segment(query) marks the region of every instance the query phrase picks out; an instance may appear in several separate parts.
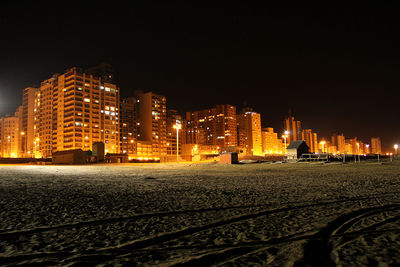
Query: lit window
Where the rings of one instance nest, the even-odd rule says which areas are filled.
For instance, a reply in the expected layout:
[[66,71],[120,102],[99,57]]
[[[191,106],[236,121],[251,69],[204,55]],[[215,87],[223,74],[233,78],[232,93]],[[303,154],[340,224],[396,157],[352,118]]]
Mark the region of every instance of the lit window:
[[89,98],[85,98],[84,101],[86,102],[90,102],[90,99]]

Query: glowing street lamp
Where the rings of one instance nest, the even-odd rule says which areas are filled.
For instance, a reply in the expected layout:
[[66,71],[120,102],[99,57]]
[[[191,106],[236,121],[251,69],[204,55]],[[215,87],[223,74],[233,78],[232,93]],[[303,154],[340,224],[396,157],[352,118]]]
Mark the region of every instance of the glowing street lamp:
[[395,151],[395,155],[397,155],[397,150],[399,146],[400,145],[396,144],[394,146]]
[[173,124],[173,128],[176,129],[177,143],[177,163],[179,160],[179,131],[182,127],[181,124],[177,123],[174,126]]
[[25,136],[25,141],[24,143],[25,145],[24,151],[26,154],[27,150],[27,135],[26,137],[25,132],[21,131],[23,132],[20,132],[20,134],[22,137]]
[[284,135],[282,135],[282,138],[284,138],[284,142],[285,154],[287,154],[287,149],[286,151],[287,146],[286,143],[286,139],[287,139],[289,135],[289,131],[285,130],[284,133]]

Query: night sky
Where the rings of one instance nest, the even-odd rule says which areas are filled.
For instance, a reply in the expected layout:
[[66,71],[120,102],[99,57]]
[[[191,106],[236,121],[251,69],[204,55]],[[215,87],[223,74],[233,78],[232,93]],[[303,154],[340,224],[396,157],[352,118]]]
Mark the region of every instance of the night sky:
[[86,69],[105,61],[113,66],[122,97],[132,95],[135,89],[149,90],[166,95],[168,108],[175,108],[182,112],[206,108],[219,103],[228,103],[240,108],[246,104],[262,114],[263,127],[271,126],[280,132],[283,128],[283,119],[290,108],[306,129],[310,128],[327,137],[334,132],[343,133],[349,137],[359,137],[369,144],[369,136],[381,136],[384,147],[390,149],[395,142],[400,142],[399,106],[400,96],[400,20],[400,5],[387,4],[383,1],[376,1],[375,5],[364,5],[350,6],[344,2],[335,6],[307,6],[302,2],[296,6],[290,4],[278,6],[251,6],[237,2],[223,7],[185,4],[162,4],[127,6],[128,1],[118,3],[110,1],[102,5],[100,1],[83,4],[79,1],[61,1],[56,4],[18,3],[14,2],[0,6],[0,115],[13,112],[21,102],[23,88],[39,84],[44,80],[75,65]]

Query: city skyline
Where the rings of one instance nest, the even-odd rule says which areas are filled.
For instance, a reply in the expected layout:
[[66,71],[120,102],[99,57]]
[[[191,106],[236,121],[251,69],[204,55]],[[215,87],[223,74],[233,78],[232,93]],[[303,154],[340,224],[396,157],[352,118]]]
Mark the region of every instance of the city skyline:
[[303,129],[302,124],[290,110],[284,121],[284,128],[280,133],[271,127],[263,127],[261,123],[262,116],[250,107],[246,107],[239,110],[233,105],[225,104],[195,111],[187,111],[185,118],[176,110],[168,108],[166,96],[151,92],[135,91],[131,97],[120,99],[120,88],[113,83],[114,72],[111,65],[101,64],[87,70],[77,67],[70,68],[63,73],[57,73],[40,83],[40,88],[28,87],[23,90],[22,104],[16,109],[14,115],[0,117],[0,157],[6,157],[51,158],[57,152],[80,149],[84,151],[98,150],[95,144],[103,143],[106,154],[125,155],[131,160],[179,161],[184,158],[190,161],[197,157],[203,158],[225,152],[237,152],[242,156],[282,156],[286,154],[286,147],[294,141],[304,140],[311,153],[350,154],[383,154],[381,137],[372,136],[367,140],[355,136],[349,137],[337,132],[330,137],[322,136],[313,129]]
[[[399,54],[397,50],[398,38],[395,30],[399,27],[392,5],[385,4],[378,6],[333,6],[328,9],[321,7],[278,6],[256,7],[230,5],[223,8],[207,9],[188,4],[183,6],[157,5],[152,10],[140,5],[130,8],[117,4],[81,5],[82,10],[92,10],[83,16],[72,7],[65,6],[56,14],[51,7],[35,3],[21,10],[14,4],[6,4],[0,18],[0,25],[5,42],[1,42],[2,60],[0,64],[0,114],[12,113],[22,97],[22,90],[50,77],[55,71],[60,73],[73,66],[90,67],[102,62],[110,63],[114,67],[117,83],[123,98],[130,96],[136,89],[149,90],[167,96],[169,107],[176,109],[182,114],[187,111],[204,109],[217,104],[230,104],[242,109],[245,102],[257,112],[262,113],[262,127],[271,127],[280,132],[283,128],[282,121],[290,108],[303,123],[303,129],[310,128],[327,137],[336,132],[342,132],[347,136],[357,136],[361,138],[381,136],[385,150],[400,140],[397,112],[398,93],[397,64]],[[54,20],[54,25],[45,23]]]

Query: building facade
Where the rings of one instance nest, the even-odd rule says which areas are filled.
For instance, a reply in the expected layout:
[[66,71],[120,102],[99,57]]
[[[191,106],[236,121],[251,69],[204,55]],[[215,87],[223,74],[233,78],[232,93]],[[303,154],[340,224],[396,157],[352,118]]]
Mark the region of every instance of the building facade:
[[243,112],[237,115],[238,142],[238,147],[242,150],[248,155],[256,155],[260,156],[264,155],[262,145],[261,120],[261,115],[258,113],[250,111],[246,111],[248,112]]
[[274,132],[273,128],[269,127],[267,128],[262,128],[262,150],[265,156],[266,155],[280,155],[284,153],[284,148],[283,144],[282,139],[278,138],[278,134]]
[[237,147],[237,124],[236,109],[234,106],[227,104],[217,105],[215,107],[208,109],[186,113],[186,135],[185,139],[187,144],[193,144],[217,146],[221,149],[225,147]]
[[105,143],[105,153],[119,153],[119,90],[116,85],[102,82],[100,78],[94,76],[83,72],[78,68],[72,68],[61,74],[55,74],[49,79],[42,82],[37,94],[35,102],[34,129],[34,142],[36,157],[50,157],[54,152],[59,151],[81,149],[85,151],[92,149],[92,143],[101,142]]
[[381,141],[380,137],[372,137],[371,140],[371,153],[374,154],[382,154]]
[[293,141],[302,140],[302,136],[301,123],[300,121],[296,121],[294,117],[295,116],[289,116],[284,120],[285,131],[288,131],[288,135],[287,142],[289,144]]

